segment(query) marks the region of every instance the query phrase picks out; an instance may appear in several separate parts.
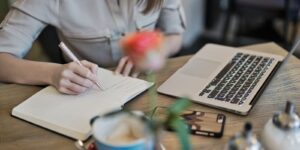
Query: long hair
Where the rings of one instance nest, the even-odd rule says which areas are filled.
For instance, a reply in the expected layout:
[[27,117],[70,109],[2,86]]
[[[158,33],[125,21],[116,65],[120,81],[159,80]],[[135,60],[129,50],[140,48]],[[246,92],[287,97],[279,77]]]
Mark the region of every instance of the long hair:
[[164,1],[165,0],[146,0],[146,6],[144,10],[143,11],[144,14],[146,14],[157,9],[159,9],[162,5]]

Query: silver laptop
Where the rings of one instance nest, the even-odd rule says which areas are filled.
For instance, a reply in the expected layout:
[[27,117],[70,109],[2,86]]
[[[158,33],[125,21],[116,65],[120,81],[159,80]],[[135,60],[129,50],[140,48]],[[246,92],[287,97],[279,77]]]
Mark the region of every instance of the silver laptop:
[[267,53],[258,52],[212,44],[207,44],[192,57],[183,67],[178,70],[166,81],[158,88],[158,92],[177,97],[188,97],[193,101],[199,103],[226,110],[232,112],[243,115],[247,115],[258,99],[268,82],[275,73],[296,49],[300,42],[298,42],[286,57]]

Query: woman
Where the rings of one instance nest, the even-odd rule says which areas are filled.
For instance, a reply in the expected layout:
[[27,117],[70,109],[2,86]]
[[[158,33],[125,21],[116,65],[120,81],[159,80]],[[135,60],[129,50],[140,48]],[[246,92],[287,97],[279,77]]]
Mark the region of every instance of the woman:
[[[68,94],[78,94],[83,92],[94,85],[92,81],[96,79],[97,66],[104,67],[108,67],[117,66],[116,72],[126,75],[138,76],[133,65],[127,57],[123,55],[118,43],[121,38],[128,33],[143,30],[153,30],[156,28],[162,31],[166,36],[165,44],[167,48],[165,49],[164,54],[166,57],[178,51],[181,44],[181,35],[185,28],[184,14],[180,0],[18,0],[12,7],[8,14],[0,26],[0,81],[34,85],[53,85],[58,91]],[[79,57],[86,68],[81,67],[75,63],[67,59],[70,63],[64,64],[60,64],[32,61],[20,59],[28,52],[33,42],[41,32],[48,24],[56,27],[60,40],[67,44],[70,49]]]

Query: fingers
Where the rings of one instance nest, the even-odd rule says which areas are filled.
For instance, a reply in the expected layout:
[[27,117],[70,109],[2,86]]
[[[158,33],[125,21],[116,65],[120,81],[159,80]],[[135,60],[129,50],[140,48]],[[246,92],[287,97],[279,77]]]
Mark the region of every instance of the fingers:
[[[84,67],[81,66],[74,62],[64,65],[59,70],[56,76],[56,83],[55,85],[58,90],[63,93],[72,95],[79,94],[84,92],[89,88],[91,88],[94,84],[94,82],[97,82],[97,78],[96,74],[98,69],[97,65],[90,62],[83,60],[85,61],[81,61],[81,62]],[[128,57],[123,57],[120,61],[115,71],[116,73],[121,74],[125,76],[129,76],[130,75],[133,77],[138,77],[139,73],[135,68],[133,63],[132,62]]]
[[122,74],[125,76],[129,76],[129,75],[133,69],[133,63],[132,65],[131,61],[127,61],[126,65],[124,66],[124,70]]
[[69,69],[73,71],[76,74],[82,77],[83,78],[84,78],[88,79],[92,81],[96,81],[97,79],[95,78],[97,78],[95,74],[91,72],[88,68],[82,67],[75,63],[70,63],[68,67],[69,67]]
[[59,92],[67,94],[79,94],[84,92],[88,89],[92,87],[94,85],[94,81],[96,81],[96,75],[92,72],[97,72],[97,70],[98,66],[94,64],[87,61],[82,61],[82,63],[83,67],[74,62],[72,62],[68,64],[62,65],[58,68],[56,70],[53,76],[53,85],[57,88]]
[[72,91],[66,88],[63,87],[59,89],[59,92],[70,95],[77,95],[78,93]]
[[84,60],[80,62],[94,74],[97,74],[98,69],[98,65],[85,60]]
[[67,94],[76,95],[84,92],[89,88],[81,86],[77,84],[73,83],[68,80],[64,79],[65,80],[61,80],[59,84],[60,84],[58,90],[60,92]]
[[68,79],[72,82],[77,84],[83,87],[89,88],[93,86],[94,84],[91,80],[84,78],[78,75],[71,71],[66,71],[66,73],[64,73],[64,77]]
[[118,65],[115,71],[115,73],[120,74],[121,74],[122,71],[128,60],[128,57],[122,57],[124,58],[120,58],[122,59],[120,60]]
[[125,75],[123,76],[127,76],[131,75],[133,77],[137,77],[139,74],[139,72],[135,71],[135,68],[132,62],[128,57],[123,57],[120,61],[115,71],[115,73]]

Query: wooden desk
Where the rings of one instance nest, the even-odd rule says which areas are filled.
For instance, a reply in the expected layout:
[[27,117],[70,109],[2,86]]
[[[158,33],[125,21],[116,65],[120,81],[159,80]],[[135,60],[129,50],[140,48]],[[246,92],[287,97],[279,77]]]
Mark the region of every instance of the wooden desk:
[[[264,92],[260,99],[248,116],[239,116],[234,114],[211,108],[197,104],[193,104],[192,109],[210,112],[224,113],[227,117],[225,128],[224,136],[220,139],[197,136],[191,136],[191,139],[194,149],[222,149],[224,145],[232,135],[241,130],[246,121],[251,121],[254,127],[254,131],[259,134],[267,120],[278,110],[283,110],[285,105],[286,100],[291,100],[296,104],[297,110],[300,113],[300,62],[297,58],[293,57],[285,68],[275,80]],[[12,108],[20,103],[41,89],[41,87],[35,86],[27,86],[11,84],[0,86],[0,149],[6,150],[17,149],[23,149],[30,150],[37,149],[44,150],[48,149],[63,150],[75,149],[73,140],[39,127],[12,117],[10,115]],[[181,57],[172,59],[168,62],[168,67],[158,74],[158,83],[159,85],[164,81],[190,58],[190,56]],[[247,49],[274,53],[282,55],[286,55],[286,51],[279,47],[273,43],[266,43],[268,44],[263,44],[246,47]],[[143,94],[127,104],[126,106],[133,109],[147,111],[148,98],[146,94]],[[173,150],[180,149],[177,139],[174,133],[166,132],[163,138],[163,142],[168,150]],[[158,103],[159,106],[169,106],[175,99],[159,94]]]

